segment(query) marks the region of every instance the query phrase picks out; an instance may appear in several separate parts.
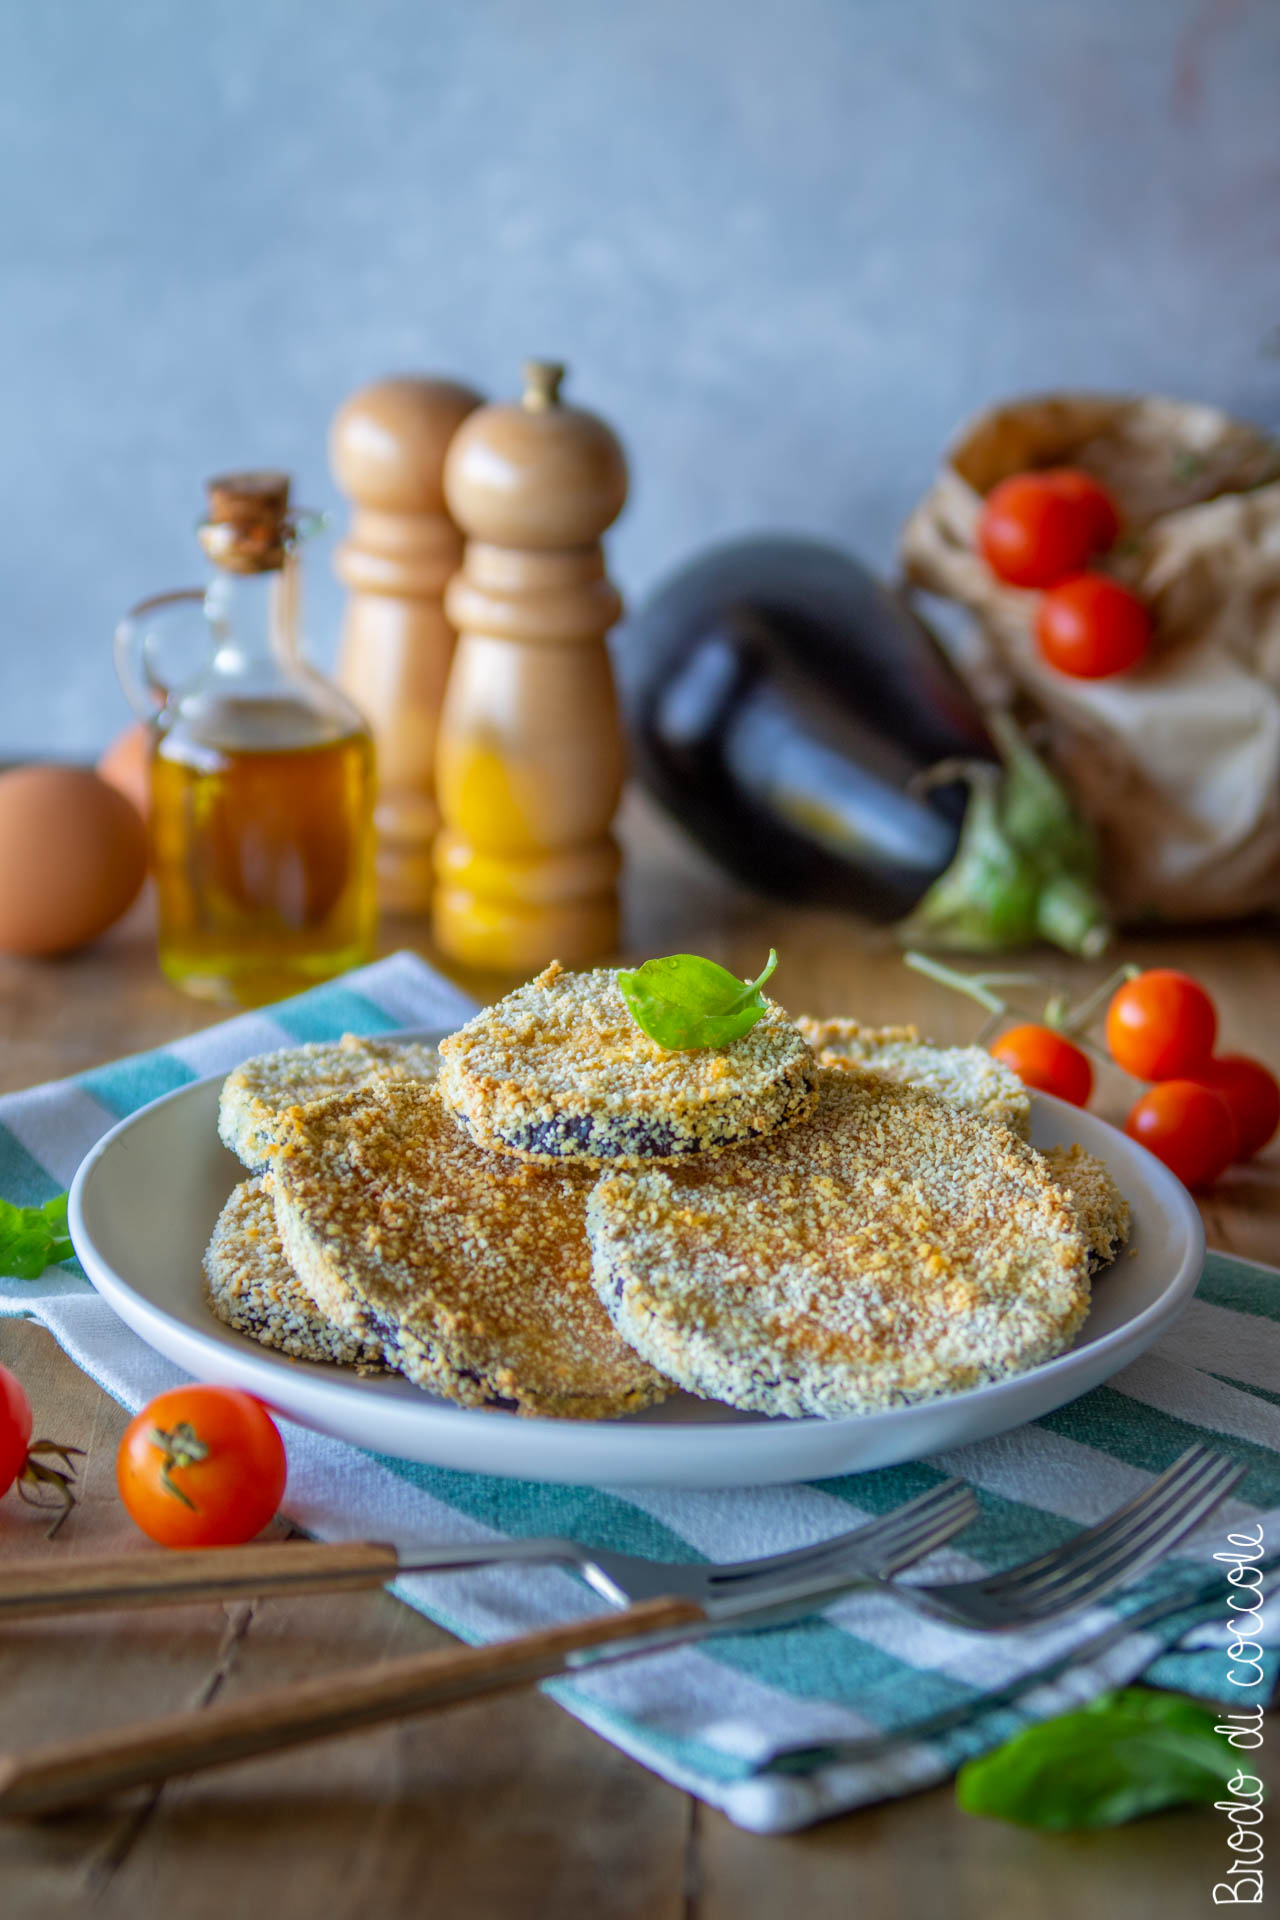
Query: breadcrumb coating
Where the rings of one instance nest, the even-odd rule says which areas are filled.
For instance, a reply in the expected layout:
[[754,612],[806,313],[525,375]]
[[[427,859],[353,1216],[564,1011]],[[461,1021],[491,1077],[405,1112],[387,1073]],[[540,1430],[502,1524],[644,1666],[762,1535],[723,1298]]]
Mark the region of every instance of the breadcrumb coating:
[[1023,1139],[1029,1138],[1031,1106],[1027,1087],[1009,1067],[980,1047],[940,1047],[922,1040],[916,1027],[908,1025],[875,1029],[848,1019],[819,1020],[801,1015],[796,1022],[822,1066],[849,1066],[895,1084],[908,1084],[931,1091],[940,1099],[1006,1125]]
[[220,1098],[218,1130],[221,1140],[247,1167],[256,1170],[267,1164],[280,1133],[283,1116],[293,1107],[381,1081],[403,1078],[434,1082],[439,1067],[436,1047],[424,1042],[376,1039],[346,1033],[338,1042],[310,1043],[253,1057],[227,1077]]
[[1042,1149],[1041,1155],[1054,1182],[1064,1191],[1074,1210],[1089,1251],[1091,1273],[1096,1272],[1112,1262],[1128,1239],[1131,1219],[1130,1207],[1104,1164],[1076,1143],[1070,1146]]
[[808,1117],[814,1107],[814,1063],[809,1047],[780,1007],[768,1001],[766,1013],[747,1034],[724,1047],[677,1051],[663,1049],[637,1026],[618,987],[616,971],[567,972],[555,961],[542,974],[475,1018],[441,1043],[439,1087],[443,1100],[480,1145],[538,1162],[633,1165],[714,1151],[794,1125]]
[[813,1121],[776,1139],[676,1167],[607,1174],[598,1181],[587,1206],[595,1285],[620,1332],[650,1363],[690,1392],[764,1414],[834,1417],[926,1400],[1021,1372],[1062,1352],[1083,1322],[1089,1303],[1088,1250],[1073,1210],[1039,1155],[1006,1128],[975,1117],[920,1090],[837,1069],[819,1070],[820,1104]]
[[616,1334],[593,1289],[584,1211],[590,1176],[575,1168],[549,1170],[478,1149],[443,1107],[436,1089],[402,1079],[291,1109],[272,1166],[276,1219],[286,1256],[323,1313],[364,1337],[393,1341],[397,1366],[420,1385],[471,1407],[505,1401],[518,1411],[586,1418],[614,1416],[664,1398],[668,1384]]
[[[914,1025],[872,1029],[849,1019],[818,1020],[800,1015],[796,1023],[814,1049],[820,1065],[872,1075],[888,1083],[918,1087],[955,1106],[1006,1125],[1023,1139],[1030,1138],[1031,1104],[1028,1089],[1012,1070],[979,1047],[939,1047],[921,1039]],[[1104,1165],[1079,1146],[1044,1150],[1053,1178],[1070,1193],[1089,1247],[1093,1272],[1110,1263],[1128,1238],[1131,1211]]]
[[294,1358],[355,1366],[364,1371],[384,1369],[384,1347],[324,1317],[296,1277],[279,1238],[272,1201],[263,1178],[254,1178],[237,1184],[221,1210],[204,1258],[208,1303],[216,1316],[234,1329]]

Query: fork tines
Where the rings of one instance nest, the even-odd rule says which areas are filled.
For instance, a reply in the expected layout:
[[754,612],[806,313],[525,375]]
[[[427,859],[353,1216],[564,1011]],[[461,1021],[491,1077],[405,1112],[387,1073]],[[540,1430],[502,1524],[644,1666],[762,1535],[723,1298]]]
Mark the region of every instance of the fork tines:
[[977,1512],[977,1500],[972,1488],[962,1480],[950,1479],[876,1521],[847,1533],[813,1543],[812,1547],[708,1570],[711,1590],[724,1591],[745,1580],[754,1580],[775,1570],[786,1573],[820,1571],[828,1564],[837,1565],[848,1555],[857,1564],[877,1564],[883,1578],[908,1565],[951,1536]]
[[1196,1526],[1244,1475],[1245,1467],[1201,1443],[1190,1448],[1143,1491],[1097,1525],[1078,1534],[1061,1547],[981,1583],[983,1596],[1029,1619],[1075,1607],[1137,1573],[1165,1553]]

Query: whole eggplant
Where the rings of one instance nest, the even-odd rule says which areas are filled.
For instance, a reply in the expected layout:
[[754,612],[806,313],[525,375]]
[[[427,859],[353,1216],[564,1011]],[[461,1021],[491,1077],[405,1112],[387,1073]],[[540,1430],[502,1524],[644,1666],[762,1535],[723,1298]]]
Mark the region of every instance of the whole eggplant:
[[883,922],[907,916],[951,865],[959,842],[967,789],[959,781],[915,792],[912,784],[942,761],[999,762],[981,713],[922,623],[860,563],[834,546],[776,535],[713,548],[668,579],[629,617],[619,636],[616,664],[636,770],[647,789],[708,852],[745,883],[782,898],[844,905]]

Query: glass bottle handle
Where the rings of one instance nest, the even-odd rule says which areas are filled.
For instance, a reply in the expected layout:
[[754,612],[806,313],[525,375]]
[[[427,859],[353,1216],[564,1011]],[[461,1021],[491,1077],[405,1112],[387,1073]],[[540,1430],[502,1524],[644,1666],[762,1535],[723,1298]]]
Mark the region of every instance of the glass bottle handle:
[[168,702],[171,687],[160,677],[153,655],[153,644],[163,629],[172,625],[166,617],[168,610],[195,603],[204,608],[205,589],[193,588],[156,595],[138,602],[119,623],[114,636],[115,665],[120,682],[134,711],[146,722],[154,722]]

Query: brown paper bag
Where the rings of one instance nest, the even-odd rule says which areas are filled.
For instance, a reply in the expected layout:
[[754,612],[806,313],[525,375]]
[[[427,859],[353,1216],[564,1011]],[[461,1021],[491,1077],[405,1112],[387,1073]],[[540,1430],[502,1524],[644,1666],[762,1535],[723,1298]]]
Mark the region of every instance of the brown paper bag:
[[[1012,700],[1025,719],[1043,721],[1044,746],[1102,839],[1107,891],[1118,919],[1125,922],[1224,918],[1280,905],[1280,450],[1260,430],[1207,407],[1165,399],[1062,394],[1021,400],[979,416],[961,432],[932,488],[907,522],[902,541],[904,573],[912,586],[967,608],[977,618],[960,634],[944,620],[941,637],[980,699]],[[1041,661],[1033,634],[1038,595],[1002,584],[973,545],[983,495],[1002,478],[1026,468],[1066,464],[1085,469],[1109,486],[1122,515],[1122,535],[1104,565],[1149,602],[1155,626],[1152,653],[1136,671],[1100,681],[1071,679]]]

